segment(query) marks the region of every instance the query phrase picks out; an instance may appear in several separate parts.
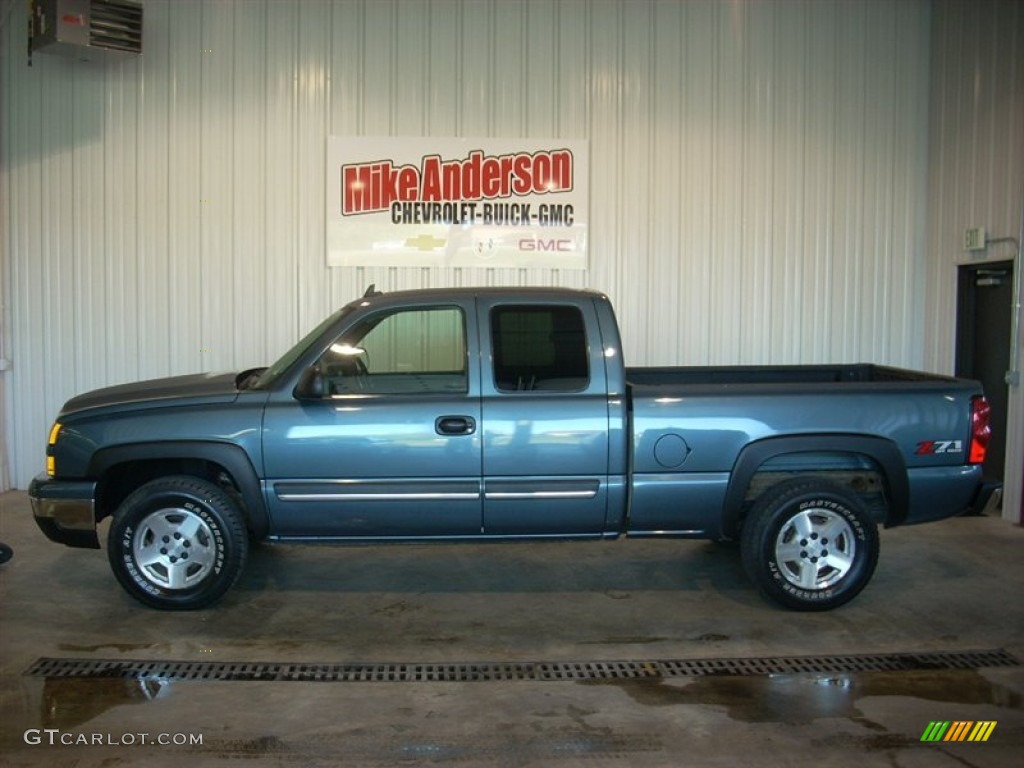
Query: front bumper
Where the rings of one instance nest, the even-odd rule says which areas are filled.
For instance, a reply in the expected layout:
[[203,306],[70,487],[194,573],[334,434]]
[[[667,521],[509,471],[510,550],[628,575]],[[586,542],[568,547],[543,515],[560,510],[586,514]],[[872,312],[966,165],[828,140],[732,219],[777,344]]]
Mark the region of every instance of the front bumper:
[[52,541],[74,547],[100,549],[94,516],[96,481],[80,481],[54,480],[43,473],[31,481],[28,492],[35,521],[43,533]]

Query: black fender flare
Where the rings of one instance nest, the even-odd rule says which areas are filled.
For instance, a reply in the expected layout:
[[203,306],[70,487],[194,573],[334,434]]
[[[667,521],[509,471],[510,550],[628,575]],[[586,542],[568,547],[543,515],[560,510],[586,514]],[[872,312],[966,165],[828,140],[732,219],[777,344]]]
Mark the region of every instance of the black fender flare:
[[99,449],[91,457],[88,469],[88,477],[100,478],[110,469],[118,464],[150,460],[204,460],[222,466],[232,477],[236,483],[246,507],[245,512],[251,530],[257,539],[265,537],[269,531],[270,525],[269,515],[263,498],[258,475],[249,456],[241,446],[233,443],[213,441],[174,440],[149,443],[138,443],[122,444]]
[[743,503],[752,478],[765,462],[775,457],[786,454],[817,452],[836,452],[862,454],[872,459],[880,467],[889,505],[889,514],[885,522],[887,528],[904,522],[908,513],[910,493],[907,469],[902,453],[893,441],[880,437],[840,433],[773,437],[752,442],[743,448],[733,466],[723,506],[722,533],[729,537],[736,537],[740,528]]

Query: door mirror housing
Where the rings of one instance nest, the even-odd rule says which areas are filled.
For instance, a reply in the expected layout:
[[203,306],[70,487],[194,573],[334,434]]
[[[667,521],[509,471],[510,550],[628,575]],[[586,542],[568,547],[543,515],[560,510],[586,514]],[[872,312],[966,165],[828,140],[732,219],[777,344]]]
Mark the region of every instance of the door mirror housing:
[[324,377],[318,364],[310,367],[304,371],[293,393],[295,398],[301,400],[321,400],[325,395],[325,384]]

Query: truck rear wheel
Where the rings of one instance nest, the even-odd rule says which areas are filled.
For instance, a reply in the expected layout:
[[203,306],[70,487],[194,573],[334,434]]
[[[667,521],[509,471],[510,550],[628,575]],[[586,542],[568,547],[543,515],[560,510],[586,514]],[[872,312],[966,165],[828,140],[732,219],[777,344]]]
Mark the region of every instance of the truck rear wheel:
[[859,498],[841,486],[815,477],[784,482],[766,491],[754,505],[744,525],[741,540],[741,553],[745,569],[764,595],[786,607],[806,611],[828,610],[843,604],[855,597],[866,585],[874,572],[879,552],[879,539],[876,525]]
[[115,576],[128,593],[146,605],[162,609],[183,610],[202,608],[219,599],[234,583],[244,567],[247,551],[247,532],[241,513],[232,498],[215,484],[197,477],[173,476],[154,480],[140,487],[125,499],[115,512],[108,536],[108,557]]

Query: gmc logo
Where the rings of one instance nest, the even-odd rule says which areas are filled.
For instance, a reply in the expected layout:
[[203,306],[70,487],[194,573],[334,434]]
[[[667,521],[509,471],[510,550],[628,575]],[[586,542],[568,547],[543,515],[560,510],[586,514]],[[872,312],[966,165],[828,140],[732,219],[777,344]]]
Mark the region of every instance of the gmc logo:
[[569,252],[574,251],[573,240],[569,239],[541,239],[520,239],[518,245],[520,251],[534,251],[557,252]]

